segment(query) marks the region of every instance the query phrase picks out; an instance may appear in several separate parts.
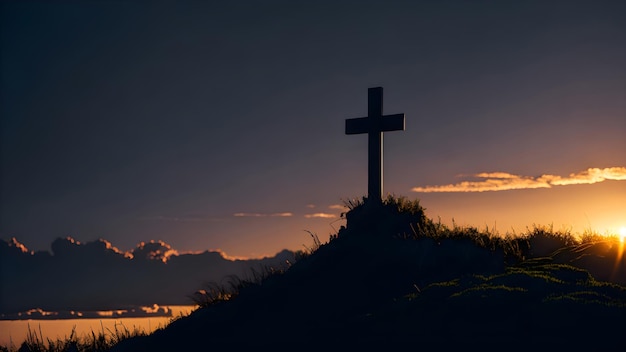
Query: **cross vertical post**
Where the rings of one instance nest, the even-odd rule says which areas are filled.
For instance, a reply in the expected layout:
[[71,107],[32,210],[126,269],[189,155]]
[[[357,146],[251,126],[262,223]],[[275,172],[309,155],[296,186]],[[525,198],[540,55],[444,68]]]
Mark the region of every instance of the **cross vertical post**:
[[383,185],[383,132],[399,130],[405,130],[405,119],[404,114],[383,115],[383,87],[368,88],[368,117],[360,118],[347,119],[345,133],[348,134],[368,134],[368,200],[377,203],[382,203]]
[[[383,185],[383,132],[377,129],[370,128],[368,132],[368,197],[377,202],[382,201]],[[371,122],[382,117],[382,88],[372,88],[368,89],[368,117]]]

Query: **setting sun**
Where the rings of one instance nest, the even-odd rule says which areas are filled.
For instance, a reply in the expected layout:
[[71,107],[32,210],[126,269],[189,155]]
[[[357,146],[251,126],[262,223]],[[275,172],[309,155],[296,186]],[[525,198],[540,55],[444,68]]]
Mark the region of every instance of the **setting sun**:
[[619,231],[619,237],[621,242],[624,242],[626,239],[626,227],[621,227]]

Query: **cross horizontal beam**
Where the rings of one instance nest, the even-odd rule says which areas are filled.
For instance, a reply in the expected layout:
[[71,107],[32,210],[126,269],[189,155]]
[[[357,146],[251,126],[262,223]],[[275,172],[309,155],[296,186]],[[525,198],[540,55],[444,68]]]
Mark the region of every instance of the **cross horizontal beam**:
[[345,132],[347,135],[358,134],[362,134],[372,132],[387,132],[401,130],[405,130],[405,118],[404,114],[396,114],[383,116],[385,118],[375,119],[373,122],[369,117],[355,118],[346,120],[346,127]]

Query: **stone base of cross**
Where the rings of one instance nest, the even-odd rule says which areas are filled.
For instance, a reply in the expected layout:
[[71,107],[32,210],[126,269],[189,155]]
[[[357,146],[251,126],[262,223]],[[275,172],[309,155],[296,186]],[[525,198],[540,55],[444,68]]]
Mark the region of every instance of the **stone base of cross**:
[[368,134],[368,202],[381,203],[383,191],[383,132],[401,130],[405,130],[405,114],[383,115],[383,87],[368,88],[368,116],[360,118],[346,119],[345,134]]

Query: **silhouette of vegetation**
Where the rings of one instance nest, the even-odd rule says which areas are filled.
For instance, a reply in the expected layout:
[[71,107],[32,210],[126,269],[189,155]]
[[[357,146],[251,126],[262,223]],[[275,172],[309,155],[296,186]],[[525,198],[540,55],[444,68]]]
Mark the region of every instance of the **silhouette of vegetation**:
[[[53,340],[49,338],[44,338],[41,329],[35,331],[29,327],[26,339],[17,350],[19,352],[92,352],[108,351],[114,346],[120,342],[131,337],[146,336],[147,334],[144,330],[137,328],[130,329],[122,324],[116,324],[113,330],[104,329],[96,334],[93,330],[90,335],[79,337],[74,328],[67,338]],[[0,351],[15,351],[14,346],[2,346]]]
[[220,284],[209,284],[195,295],[199,309],[148,336],[138,336],[126,339],[112,347],[113,351],[192,349],[201,346],[242,350],[254,347],[275,347],[291,343],[301,350],[328,348],[335,350],[368,348],[392,350],[409,347],[432,348],[465,348],[473,346],[518,346],[522,349],[557,347],[561,349],[623,350],[623,345],[607,336],[619,336],[626,328],[626,262],[623,258],[625,244],[616,237],[602,236],[588,232],[579,237],[550,227],[534,226],[520,235],[501,235],[489,229],[481,230],[473,227],[447,226],[426,217],[425,210],[417,201],[391,195],[379,203],[368,203],[366,198],[344,201],[349,211],[343,215],[348,223],[324,244],[313,234],[314,245],[285,267],[255,271],[247,278],[230,277]]
[[[261,266],[260,269],[251,268],[248,277],[242,278],[236,275],[228,275],[221,283],[211,282],[205,283],[204,288],[197,291],[190,297],[194,303],[200,307],[206,307],[229,300],[237,296],[241,290],[253,286],[261,286],[269,279],[282,274],[293,264],[289,262],[277,267]],[[304,230],[311,236],[313,243],[312,247],[304,246],[307,251],[297,251],[295,257],[297,261],[307,257],[313,254],[323,245],[317,234],[310,231]]]
[[[230,275],[225,278],[222,283],[209,282],[204,284],[204,288],[197,291],[190,297],[194,303],[200,307],[206,307],[232,299],[239,295],[240,291],[250,287],[263,285],[267,280],[285,272],[285,267],[271,267],[263,266],[260,270],[250,269],[250,273],[248,277],[243,279],[236,275]],[[292,263],[286,263],[287,267]]]

